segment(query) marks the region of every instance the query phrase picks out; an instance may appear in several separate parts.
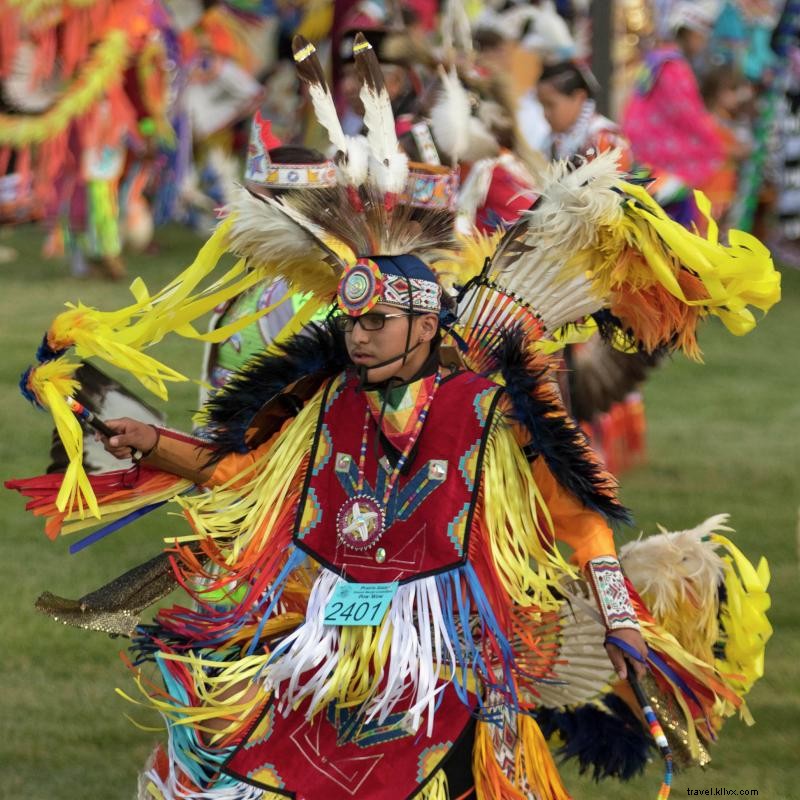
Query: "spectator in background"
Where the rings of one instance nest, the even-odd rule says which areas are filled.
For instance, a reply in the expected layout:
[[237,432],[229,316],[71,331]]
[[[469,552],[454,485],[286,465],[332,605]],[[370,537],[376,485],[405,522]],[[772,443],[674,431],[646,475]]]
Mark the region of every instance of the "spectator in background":
[[743,75],[732,65],[726,64],[712,69],[705,77],[702,84],[702,95],[708,109],[713,115],[718,135],[722,146],[723,160],[706,185],[705,190],[712,204],[712,214],[719,222],[724,223],[726,215],[733,203],[737,193],[740,165],[749,155],[752,149],[752,137],[748,124],[742,124],[741,111],[750,94],[749,85]]
[[704,189],[723,161],[723,148],[714,118],[705,106],[691,64],[703,52],[716,17],[716,4],[697,2],[678,2],[670,14],[670,25],[675,41],[662,43],[646,53],[635,89],[623,113],[622,130],[631,143],[636,161],[677,177],[692,187]]
[[620,168],[626,171],[632,167],[630,146],[616,123],[597,112],[594,98],[597,87],[596,80],[589,70],[571,61],[565,61],[545,66],[539,79],[537,90],[539,101],[552,132],[546,143],[546,155],[554,159],[569,159],[575,156],[591,158],[607,150],[617,148],[621,150]]

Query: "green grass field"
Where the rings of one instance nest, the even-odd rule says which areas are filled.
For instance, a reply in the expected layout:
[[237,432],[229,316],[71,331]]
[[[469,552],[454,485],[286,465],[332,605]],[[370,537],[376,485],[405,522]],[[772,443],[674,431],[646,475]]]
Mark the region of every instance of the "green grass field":
[[[752,729],[735,720],[728,721],[710,767],[677,776],[673,797],[687,796],[687,788],[758,789],[758,797],[780,800],[800,798],[797,766],[800,755],[800,617],[797,606],[798,558],[798,508],[800,501],[800,360],[797,356],[800,309],[800,272],[786,272],[783,300],[752,335],[736,340],[713,320],[700,334],[706,362],[701,367],[678,356],[655,375],[645,389],[648,420],[649,465],[623,477],[623,497],[636,513],[637,525],[623,540],[654,529],[658,522],[674,530],[689,527],[716,512],[729,512],[739,546],[754,560],[763,553],[771,563],[774,636],[767,649],[767,674],[748,698],[757,723]],[[0,639],[0,798],[19,800],[127,800],[135,795],[136,773],[160,732],[137,730],[124,715],[155,729],[159,720],[115,694],[115,686],[133,694],[136,690],[117,656],[125,641],[60,626],[34,612],[33,602],[43,589],[69,597],[79,597],[160,550],[160,537],[182,524],[164,514],[145,520],[72,557],[67,552],[69,541],[48,542],[40,523],[24,513],[22,498],[5,490],[0,493],[0,512],[4,521]],[[39,259],[40,234],[24,227],[1,240],[21,253],[15,263],[0,265],[0,314],[3,352],[0,367],[0,475],[4,479],[40,474],[47,462],[51,427],[48,416],[31,408],[17,393],[18,376],[31,361],[45,327],[67,299],[112,309],[130,299],[125,285],[70,279],[65,265]],[[141,274],[154,289],[191,261],[200,241],[184,229],[172,228],[159,232],[160,254],[129,258],[131,275]],[[663,769],[656,761],[642,778],[624,787],[616,783],[594,784],[565,769],[566,782],[576,798],[655,798]],[[170,340],[159,347],[165,361],[193,376],[199,373],[200,345]],[[196,386],[178,383],[171,394],[169,424],[185,428],[196,403]]]

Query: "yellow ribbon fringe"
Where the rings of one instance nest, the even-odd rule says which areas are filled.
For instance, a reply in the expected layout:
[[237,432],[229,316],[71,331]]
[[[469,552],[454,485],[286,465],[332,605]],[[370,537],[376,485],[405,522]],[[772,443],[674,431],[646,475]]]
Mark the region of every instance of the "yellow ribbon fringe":
[[[752,235],[736,230],[728,232],[728,246],[719,243],[717,226],[710,214],[710,202],[701,192],[694,192],[697,206],[707,223],[707,237],[690,231],[671,219],[642,186],[621,182],[624,192],[636,200],[626,202],[624,213],[602,231],[597,246],[577,254],[568,265],[566,272],[575,275],[588,271],[599,295],[609,297],[619,288],[640,289],[657,283],[686,305],[701,307],[711,314],[719,317],[731,333],[741,336],[754,328],[756,320],[748,305],[765,312],[780,299],[780,274],[775,270],[768,249]],[[702,281],[708,297],[700,299],[687,298],[676,278],[680,265],[688,269]],[[620,258],[626,246],[639,251],[644,260]]]
[[727,551],[723,558],[727,565],[725,577],[726,598],[720,609],[720,617],[723,630],[724,658],[716,660],[716,665],[740,695],[745,695],[756,681],[764,675],[764,655],[766,643],[772,635],[772,628],[766,613],[770,606],[768,590],[770,575],[766,559],[762,557],[756,569],[742,552],[726,537],[719,534],[712,534],[712,540]]
[[[167,382],[189,380],[186,376],[144,352],[171,333],[195,340],[217,342],[227,338],[271,311],[275,306],[265,308],[209,333],[198,333],[192,323],[220,304],[238,295],[264,279],[260,270],[248,270],[244,261],[240,260],[206,288],[199,288],[217,266],[226,251],[227,234],[232,222],[230,218],[223,222],[200,250],[194,262],[161,290],[151,295],[144,282],[138,278],[130,285],[135,303],[115,311],[103,311],[80,304],[68,304],[68,310],[58,315],[48,329],[47,340],[53,351],[73,347],[79,359],[98,358],[134,376],[144,387],[162,399],[168,399]],[[82,516],[85,506],[98,517],[97,504],[81,463],[82,436],[64,400],[65,395],[74,393],[78,386],[73,375],[79,364],[65,356],[33,368],[29,383],[40,404],[50,410],[71,460],[57,500],[59,510],[78,511]],[[284,328],[281,337],[291,335],[318,310],[322,301],[306,303],[300,315]]]
[[514,747],[515,768],[512,776],[508,776],[497,760],[492,743],[492,724],[480,721],[476,727],[476,733],[473,751],[473,773],[478,800],[528,800],[531,789],[539,800],[571,800],[563,784],[547,743],[534,719],[528,715],[519,714],[516,718],[516,739]]
[[[511,601],[523,607],[534,605],[544,611],[557,609],[560,605],[551,592],[560,578],[576,576],[575,570],[565,561],[556,547],[542,545],[542,541],[552,541],[553,525],[545,502],[534,480],[530,466],[514,436],[513,430],[505,424],[498,424],[489,436],[485,453],[483,475],[483,495],[480,509],[491,547],[491,560]],[[541,514],[548,529],[543,532],[538,518]]]

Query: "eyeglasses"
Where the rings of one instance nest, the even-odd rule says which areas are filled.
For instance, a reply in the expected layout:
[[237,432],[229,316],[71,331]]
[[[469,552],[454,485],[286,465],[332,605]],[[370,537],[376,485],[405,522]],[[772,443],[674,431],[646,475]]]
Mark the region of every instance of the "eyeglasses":
[[377,331],[383,329],[387,319],[410,316],[413,314],[406,312],[387,314],[379,312],[368,312],[357,317],[340,314],[332,317],[333,323],[338,331],[348,333],[353,331],[357,322],[364,331]]

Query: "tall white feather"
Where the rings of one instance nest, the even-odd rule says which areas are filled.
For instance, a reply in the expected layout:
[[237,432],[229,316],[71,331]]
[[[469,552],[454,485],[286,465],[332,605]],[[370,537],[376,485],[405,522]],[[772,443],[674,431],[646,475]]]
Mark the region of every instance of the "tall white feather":
[[293,41],[294,56],[300,78],[306,83],[315,113],[320,124],[325,128],[330,142],[340,155],[335,159],[339,168],[339,177],[345,185],[360,186],[367,177],[367,163],[362,151],[352,152],[354,139],[345,135],[335,106],[333,97],[328,86],[314,46],[298,35]]
[[348,142],[337,113],[332,96],[327,86],[317,83],[308,85],[309,94],[318,122],[325,128],[330,142],[337,150],[346,154],[348,150]]
[[378,94],[364,84],[360,93],[360,98],[364,107],[364,124],[368,131],[367,136],[370,152],[369,172],[378,188],[385,192],[399,193],[405,188],[408,174],[408,158],[399,148],[389,96],[385,89]]
[[354,52],[356,64],[362,83],[359,95],[364,109],[363,121],[367,131],[367,140],[370,152],[370,173],[376,186],[383,192],[400,193],[405,187],[408,175],[408,158],[400,149],[396,132],[394,116],[389,95],[384,82],[380,66],[372,48],[362,34],[357,34],[354,45]]

